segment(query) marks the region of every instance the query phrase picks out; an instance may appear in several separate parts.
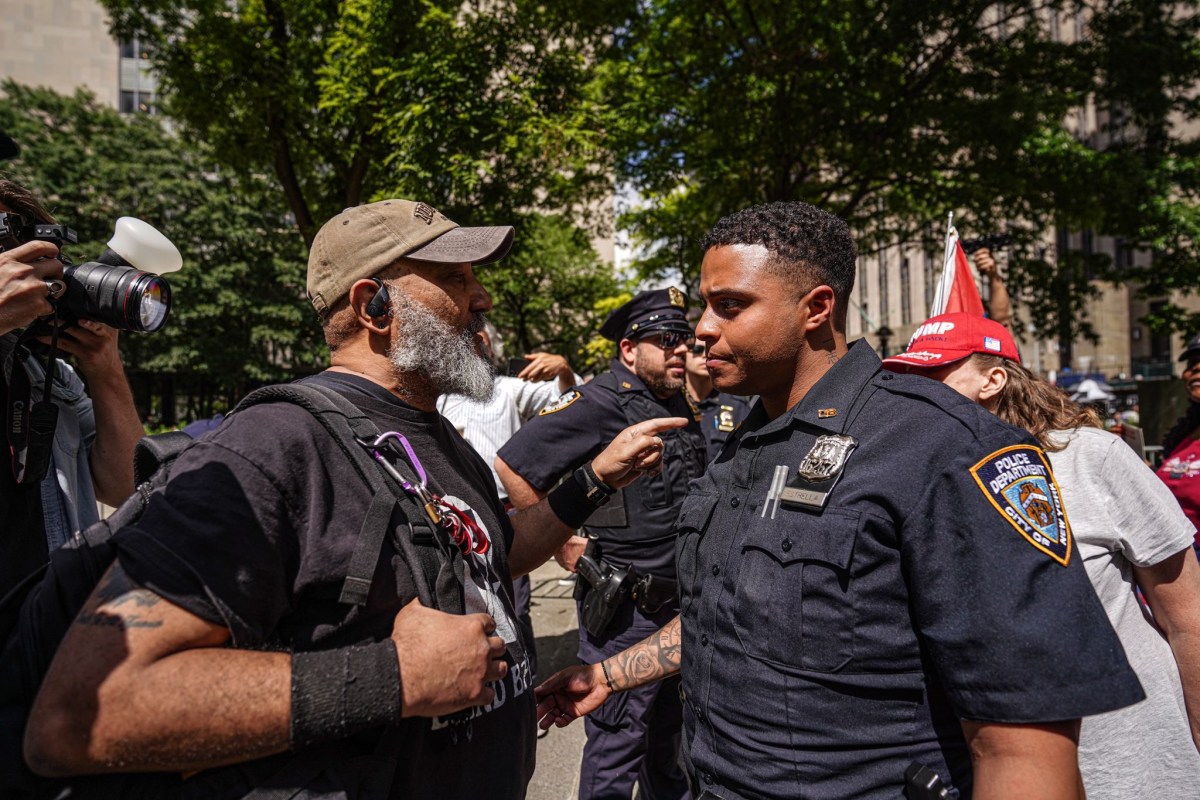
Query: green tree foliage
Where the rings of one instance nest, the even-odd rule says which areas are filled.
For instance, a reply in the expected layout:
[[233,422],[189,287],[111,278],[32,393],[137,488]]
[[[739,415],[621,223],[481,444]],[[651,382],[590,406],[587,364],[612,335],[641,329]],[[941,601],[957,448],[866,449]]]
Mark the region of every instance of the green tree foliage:
[[[1136,0],[1096,3],[1026,0],[1002,3],[980,0],[934,5],[906,0],[828,0],[815,6],[756,0],[652,0],[640,4],[618,36],[618,54],[604,65],[600,80],[611,108],[607,121],[618,172],[645,200],[624,220],[651,255],[640,265],[646,275],[662,275],[679,268],[691,284],[699,263],[698,234],[723,214],[753,203],[797,198],[849,219],[865,249],[920,240],[934,248],[946,211],[956,210],[964,236],[1012,226],[1017,239],[1013,260],[1015,288],[1030,287],[1042,335],[1091,334],[1081,306],[1092,289],[1086,277],[1112,276],[1102,258],[1047,254],[1038,235],[1058,229],[1093,229],[1161,252],[1151,289],[1200,286],[1195,247],[1197,228],[1195,144],[1180,137],[1177,123],[1196,119],[1195,85],[1200,73],[1195,4]],[[1095,113],[1102,124],[1101,134],[1084,141],[1070,131],[1081,113]]]
[[492,297],[494,306],[490,316],[503,336],[508,352],[515,357],[538,351],[556,352],[567,357],[577,373],[606,369],[610,348],[588,348],[597,328],[609,311],[612,298],[621,296],[621,287],[611,268],[600,259],[584,233],[569,220],[556,216],[532,216],[519,223],[513,253],[498,265],[480,268],[478,275]]
[[[157,334],[122,333],[121,345],[127,370],[143,391],[138,403],[148,412],[148,392],[192,398],[192,416],[210,414],[213,407],[236,401],[248,386],[319,369],[325,355],[323,339],[304,294],[305,258],[302,245],[282,207],[278,186],[263,178],[237,177],[219,168],[209,149],[168,133],[157,118],[142,115],[122,116],[82,90],[73,97],[5,82],[0,88],[0,126],[22,145],[21,157],[4,165],[8,175],[36,192],[61,222],[77,230],[81,241],[66,252],[78,264],[102,253],[118,216],[137,216],[154,225],[176,244],[183,256],[184,268],[168,277],[174,292],[173,310],[165,328]],[[154,411],[169,421],[176,413],[170,402]]]
[[593,300],[611,284],[582,230],[574,230],[566,219],[595,231],[604,228],[600,202],[611,190],[611,170],[600,124],[597,86],[588,79],[604,48],[611,0],[479,3],[385,0],[250,0],[235,4],[205,0],[100,0],[113,15],[115,33],[147,43],[166,112],[181,123],[184,134],[206,141],[222,163],[240,175],[274,173],[306,243],[324,221],[349,205],[397,196],[426,200],[461,224],[519,224],[517,248],[495,279],[498,323],[510,332],[518,349],[557,348],[567,354],[581,346],[581,332],[594,324]]
[[584,212],[607,191],[610,180],[595,119],[596,102],[587,79],[604,26],[598,10],[607,3],[462,2],[381,0],[248,0],[234,4],[210,0],[101,0],[113,17],[115,33],[147,42],[167,112],[213,147],[223,161],[242,172],[274,171],[306,242],[323,222],[344,207],[393,195],[424,199],[465,225],[493,221],[536,210]]

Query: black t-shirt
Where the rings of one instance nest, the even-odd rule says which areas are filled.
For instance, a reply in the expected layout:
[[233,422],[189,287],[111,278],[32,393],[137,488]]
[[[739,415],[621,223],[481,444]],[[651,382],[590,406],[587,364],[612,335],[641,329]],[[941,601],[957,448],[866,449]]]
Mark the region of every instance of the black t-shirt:
[[[220,428],[179,456],[168,484],[154,495],[140,521],[116,534],[120,563],[134,580],[202,618],[230,629],[235,647],[322,650],[389,636],[396,612],[416,596],[412,574],[389,540],[385,542],[367,603],[362,609],[337,602],[370,497],[367,487],[318,421],[302,408],[283,402],[250,407],[228,418]],[[369,416],[382,432],[397,431],[406,437],[428,475],[430,488],[473,516],[492,541],[487,556],[476,556],[464,582],[466,612],[487,611],[497,620],[497,631],[508,643],[509,674],[496,689],[496,702],[473,718],[469,730],[437,720],[409,719],[392,793],[395,798],[522,797],[534,766],[534,705],[525,643],[516,624],[507,558],[514,534],[497,496],[490,473],[472,449],[439,414],[415,410],[373,382],[328,371],[311,379],[338,390]],[[377,737],[364,736],[364,746],[371,747]]]

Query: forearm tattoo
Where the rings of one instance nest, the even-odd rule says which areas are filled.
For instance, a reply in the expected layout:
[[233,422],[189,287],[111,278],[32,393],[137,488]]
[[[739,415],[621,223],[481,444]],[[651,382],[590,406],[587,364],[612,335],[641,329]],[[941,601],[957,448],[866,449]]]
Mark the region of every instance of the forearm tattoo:
[[636,645],[608,659],[607,665],[613,691],[622,691],[669,677],[679,672],[681,661],[681,622],[677,617],[657,632]]
[[104,576],[86,605],[75,619],[75,624],[99,627],[111,627],[125,630],[135,628],[158,628],[163,624],[161,620],[144,619],[139,610],[151,607],[160,602],[161,598],[152,592],[139,587],[130,580],[118,565],[114,565]]

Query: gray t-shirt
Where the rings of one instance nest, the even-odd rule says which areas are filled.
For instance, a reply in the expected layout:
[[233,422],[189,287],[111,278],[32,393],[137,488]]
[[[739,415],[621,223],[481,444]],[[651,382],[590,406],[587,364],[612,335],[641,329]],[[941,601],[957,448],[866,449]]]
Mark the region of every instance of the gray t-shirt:
[[1080,557],[1148,697],[1143,702],[1112,712],[1083,719],[1078,758],[1089,800],[1144,798],[1195,798],[1200,792],[1200,756],[1191,737],[1178,670],[1172,651],[1134,591],[1133,566],[1152,566],[1191,546],[1195,530],[1167,488],[1122,440],[1100,429],[1084,428],[1073,431],[1056,431],[1052,435],[1067,448],[1049,454]]

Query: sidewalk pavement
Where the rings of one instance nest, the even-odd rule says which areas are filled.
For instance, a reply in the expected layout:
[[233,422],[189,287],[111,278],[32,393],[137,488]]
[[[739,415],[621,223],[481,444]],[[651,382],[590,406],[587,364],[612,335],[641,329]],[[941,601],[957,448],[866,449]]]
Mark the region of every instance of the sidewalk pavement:
[[[576,611],[572,595],[574,584],[560,585],[559,580],[569,575],[552,560],[530,574],[532,592],[531,613],[538,655],[538,683],[566,666],[577,664],[576,652],[578,641]],[[585,738],[583,722],[578,720],[565,728],[553,728],[542,738],[538,740],[536,769],[528,787],[527,800],[575,800],[577,794],[580,762]]]

